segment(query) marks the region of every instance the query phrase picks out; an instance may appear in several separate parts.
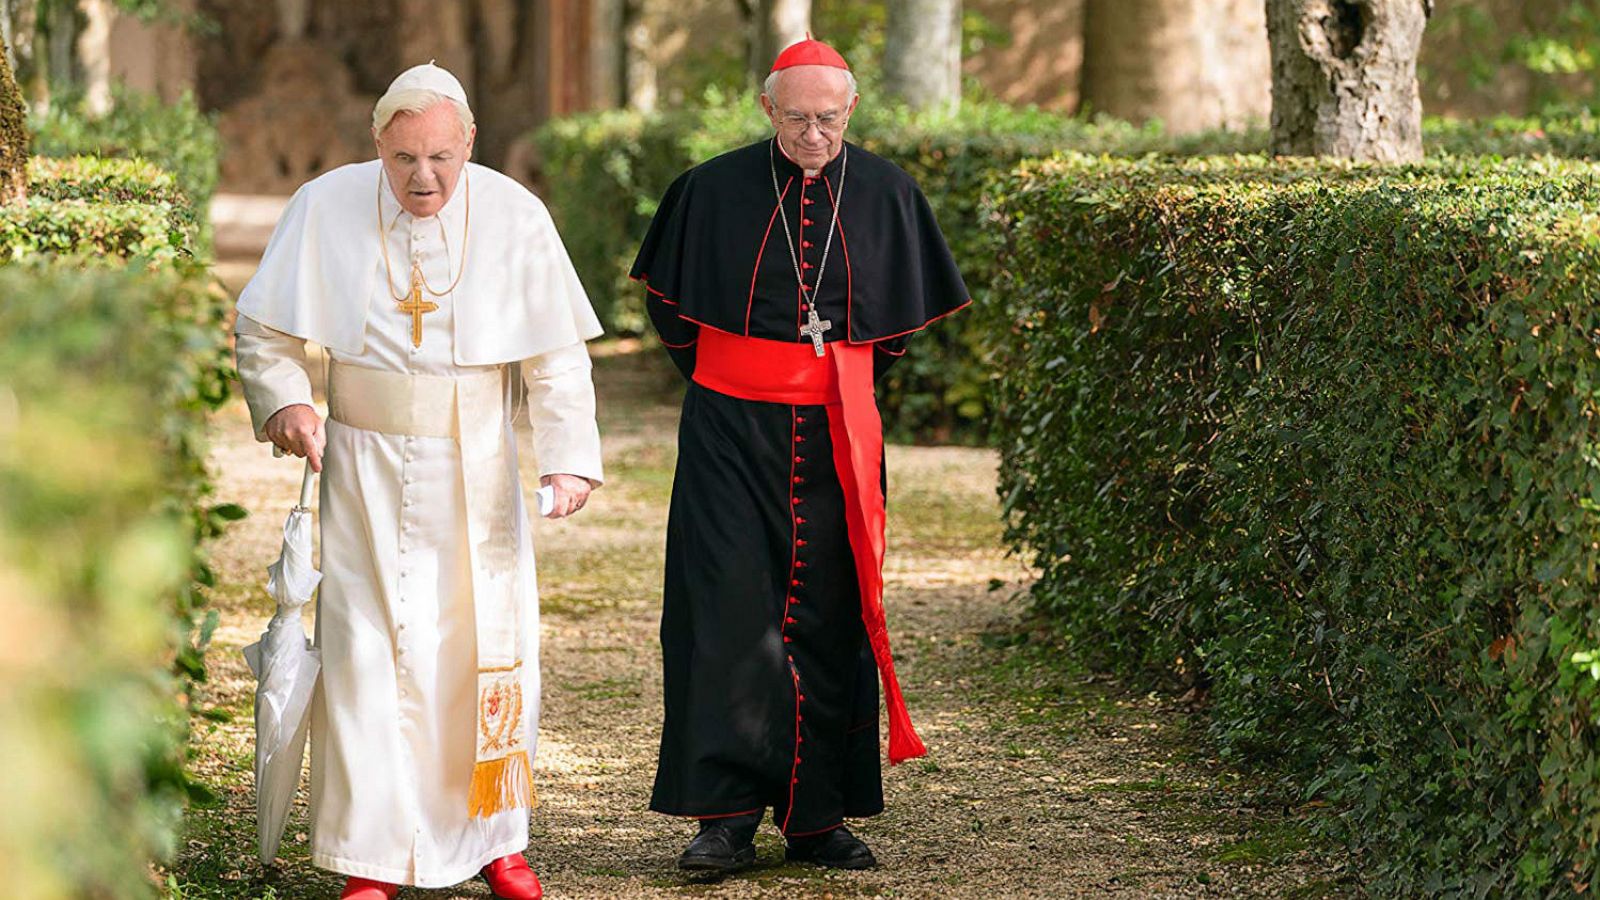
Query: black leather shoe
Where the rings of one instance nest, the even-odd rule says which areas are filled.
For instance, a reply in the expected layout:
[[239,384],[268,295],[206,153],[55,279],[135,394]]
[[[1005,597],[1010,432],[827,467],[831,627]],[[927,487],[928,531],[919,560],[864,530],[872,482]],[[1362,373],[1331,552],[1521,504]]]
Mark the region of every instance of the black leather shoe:
[[823,834],[789,839],[785,859],[794,862],[811,862],[825,867],[854,870],[872,868],[877,864],[874,856],[867,845],[849,831],[847,827],[841,826]]
[[752,842],[753,835],[748,832],[735,830],[723,824],[707,823],[690,843],[678,861],[678,869],[699,874],[726,875],[749,867],[756,860],[756,852]]

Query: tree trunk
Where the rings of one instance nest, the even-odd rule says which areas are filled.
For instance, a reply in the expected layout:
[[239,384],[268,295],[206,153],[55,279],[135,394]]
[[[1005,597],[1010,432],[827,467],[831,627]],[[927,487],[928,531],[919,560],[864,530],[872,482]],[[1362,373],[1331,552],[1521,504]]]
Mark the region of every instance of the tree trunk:
[[65,2],[55,2],[47,7],[49,29],[48,36],[47,67],[49,86],[52,91],[75,86],[74,52],[78,27],[75,8],[70,4]]
[[77,55],[84,72],[84,112],[91,118],[98,118],[110,113],[113,103],[111,81],[111,35],[116,13],[112,0],[80,0],[80,7],[86,21],[77,39]]
[[25,202],[27,187],[27,170],[30,153],[30,138],[26,125],[27,110],[7,57],[9,53],[0,53],[0,205]]
[[762,84],[770,72],[773,63],[779,53],[791,44],[805,39],[810,30],[812,0],[752,0],[749,5],[752,20],[749,45],[749,67],[756,85]]
[[275,4],[278,14],[279,40],[291,41],[303,39],[306,35],[310,14],[310,0],[276,0]]
[[12,49],[15,45],[13,30],[13,10],[14,0],[0,0],[0,46],[4,46],[8,65],[12,72],[14,78],[17,65],[17,57]]
[[[39,82],[43,81],[38,52],[42,43],[37,0],[8,0],[11,22],[11,36],[8,40],[8,61],[12,63],[12,77],[23,90],[25,101],[39,101]],[[46,88],[41,96],[48,98],[48,92]]]
[[1266,0],[1272,59],[1272,149],[1276,155],[1311,155],[1384,162],[1412,162],[1422,157],[1421,108],[1416,69],[1421,40],[1433,0]]
[[1266,119],[1270,108],[1270,55],[1261,0],[1090,0],[1086,3],[1082,101],[1087,110],[1137,122],[1159,119],[1170,133],[1190,133],[1219,127],[1237,128]]
[[884,85],[887,93],[915,109],[955,109],[961,100],[962,0],[891,0],[888,4],[884,56]]
[[598,0],[593,5],[591,35],[591,83],[590,106],[601,109],[611,109],[621,105],[624,100],[623,86],[626,78],[625,49],[625,13],[623,0]]
[[644,0],[628,0],[624,9],[625,61],[625,93],[627,108],[642,112],[655,111],[658,93],[657,73],[654,59],[651,53],[652,45],[649,22],[644,9]]

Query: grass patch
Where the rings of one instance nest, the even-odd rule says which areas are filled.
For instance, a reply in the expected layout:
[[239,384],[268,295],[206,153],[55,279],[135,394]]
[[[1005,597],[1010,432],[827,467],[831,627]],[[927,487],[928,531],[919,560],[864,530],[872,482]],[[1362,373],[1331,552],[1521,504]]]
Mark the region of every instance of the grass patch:
[[616,678],[607,678],[598,680],[575,684],[569,683],[561,687],[584,700],[593,702],[611,700],[637,700],[642,694],[638,683],[630,679]]
[[1262,823],[1251,829],[1250,835],[1217,851],[1212,857],[1219,863],[1236,864],[1270,864],[1282,861],[1311,847],[1314,840],[1310,830],[1304,823],[1293,820],[1281,820]]

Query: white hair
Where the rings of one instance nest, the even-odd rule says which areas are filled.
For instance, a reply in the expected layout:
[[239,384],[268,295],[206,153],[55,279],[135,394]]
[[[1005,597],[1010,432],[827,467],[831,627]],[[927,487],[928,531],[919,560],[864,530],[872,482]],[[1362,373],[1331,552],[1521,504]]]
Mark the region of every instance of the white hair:
[[[765,80],[763,87],[763,95],[776,102],[774,93],[780,77],[788,69],[779,69],[770,73]],[[858,93],[858,87],[856,79],[851,70],[847,69],[840,69],[846,79],[852,98]]]
[[395,116],[401,113],[422,113],[441,102],[449,102],[455,110],[461,123],[464,134],[470,133],[475,121],[471,110],[464,104],[436,91],[425,89],[401,89],[387,93],[377,101],[373,113],[373,131],[380,135]]

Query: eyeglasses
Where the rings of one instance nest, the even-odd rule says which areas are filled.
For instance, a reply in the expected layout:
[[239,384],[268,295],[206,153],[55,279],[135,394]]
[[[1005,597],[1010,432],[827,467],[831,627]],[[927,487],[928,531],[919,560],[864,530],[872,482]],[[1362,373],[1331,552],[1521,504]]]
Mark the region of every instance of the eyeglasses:
[[848,115],[836,113],[826,113],[815,118],[794,113],[786,113],[779,118],[780,124],[785,130],[798,134],[803,134],[813,125],[826,134],[836,134],[843,131],[848,121]]

